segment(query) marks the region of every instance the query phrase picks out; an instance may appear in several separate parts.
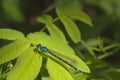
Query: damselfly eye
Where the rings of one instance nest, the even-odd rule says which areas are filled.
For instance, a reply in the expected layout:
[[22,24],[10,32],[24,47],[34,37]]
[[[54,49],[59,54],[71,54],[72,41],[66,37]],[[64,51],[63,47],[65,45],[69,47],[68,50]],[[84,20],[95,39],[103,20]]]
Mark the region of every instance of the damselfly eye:
[[48,52],[48,49],[46,47],[42,46],[40,47],[41,51],[46,52]]

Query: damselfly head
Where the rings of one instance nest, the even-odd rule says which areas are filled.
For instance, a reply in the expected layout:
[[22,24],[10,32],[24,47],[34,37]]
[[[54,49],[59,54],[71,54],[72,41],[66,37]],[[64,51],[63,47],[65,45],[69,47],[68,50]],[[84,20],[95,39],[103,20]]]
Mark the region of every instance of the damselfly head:
[[43,46],[40,44],[39,45],[38,43],[37,48],[44,52],[48,52],[48,51],[47,47]]

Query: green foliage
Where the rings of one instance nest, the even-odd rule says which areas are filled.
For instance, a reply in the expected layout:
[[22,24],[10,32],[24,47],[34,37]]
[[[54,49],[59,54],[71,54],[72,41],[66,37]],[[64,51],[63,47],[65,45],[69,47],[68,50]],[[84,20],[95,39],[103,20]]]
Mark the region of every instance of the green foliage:
[[[71,76],[69,72],[60,65],[56,63],[50,59],[47,60],[47,65],[48,73],[49,73],[52,80],[57,80],[55,79],[60,80],[69,80],[67,79],[71,80],[74,80],[72,76]],[[53,70],[54,67],[54,72]],[[61,74],[56,74],[59,73]]]
[[[13,26],[12,28],[20,29],[20,31],[12,29],[6,28],[0,28],[0,80],[58,80],[114,80],[118,80],[120,77],[119,55],[120,47],[120,29],[119,25],[120,13],[119,7],[120,1],[114,0],[102,0],[98,1],[94,0],[58,0],[52,4],[52,0],[51,2],[40,0],[41,2],[39,3],[35,0],[31,1],[9,0],[2,0],[0,10],[1,8],[0,18],[2,13],[4,15],[0,20],[0,27],[3,23],[6,26]],[[43,52],[38,46],[39,43],[49,49],[49,51],[56,55],[60,57],[60,59],[52,55],[48,52]],[[70,64],[74,67],[80,70],[80,72],[78,72],[63,61],[65,61]],[[47,6],[47,4],[48,8],[43,10],[43,13],[40,9]],[[24,18],[22,14],[26,17],[26,22],[23,22]],[[44,15],[36,16],[41,13]],[[20,9],[24,9],[21,12]],[[24,24],[24,28],[22,30],[23,26]],[[30,14],[29,12],[30,9]],[[94,23],[94,28],[93,26]]]
[[[72,1],[74,2],[70,2],[67,0],[66,1],[62,1],[58,2],[58,5],[56,7],[56,12],[62,23],[63,23],[66,30],[71,39],[76,43],[78,43],[80,41],[81,37],[81,35],[78,29],[76,24],[75,24],[71,18],[73,18],[81,21],[87,23],[85,24],[90,24],[88,25],[92,26],[92,23],[90,19],[86,14],[81,11],[80,12],[80,7],[77,0]],[[75,5],[77,6],[74,6]]]
[[[55,52],[60,54],[64,54],[63,57],[66,56],[68,57],[64,58],[64,59],[72,64],[74,63],[74,62],[72,63],[71,60],[74,59],[72,60],[76,61],[75,66],[77,66],[78,69],[79,67],[81,71],[89,73],[90,71],[86,64],[79,58],[76,56],[75,56],[74,52],[66,43],[62,42],[58,39],[51,37],[53,36],[48,36],[47,34],[40,32],[35,32],[37,33],[32,33],[28,34],[27,38],[25,39],[17,39],[8,45],[5,46],[1,48],[0,57],[0,63],[2,64],[9,61],[14,59],[18,57],[18,59],[14,67],[13,68],[8,74],[7,80],[14,80],[12,79],[21,80],[31,80],[29,79],[33,80],[35,78],[39,71],[41,65],[41,61],[42,57],[41,57],[40,61],[38,55],[34,52],[33,52],[35,48],[29,49],[28,48],[30,47],[30,43],[34,45],[39,44],[41,44],[47,46],[50,50],[55,51]],[[52,70],[50,67],[49,69],[50,65],[55,67],[56,67],[55,73],[57,71],[59,71],[59,67],[57,67],[56,68],[57,64],[56,61],[49,62],[49,60],[47,64],[48,66],[49,64],[48,70],[52,78],[57,78],[58,76],[51,72]],[[67,70],[62,67],[61,66],[60,70],[63,70],[61,74],[60,72],[60,75],[65,75],[65,74],[69,76],[71,80],[72,78],[73,80],[73,78]],[[64,78],[58,78],[61,79],[66,79],[66,77],[62,77]],[[9,32],[9,29],[5,29],[6,31],[8,30]],[[70,53],[68,54],[65,53]],[[66,59],[68,58],[69,60]],[[64,65],[66,65],[65,63]],[[13,31],[14,33],[14,30]],[[62,46],[64,47],[61,47]]]
[[13,69],[8,73],[7,80],[31,80],[35,79],[35,78],[39,72],[42,64],[42,57],[37,54],[36,55],[33,51],[33,48],[30,48],[28,49],[24,52],[23,52],[19,58],[18,58],[16,63]]
[[7,18],[13,21],[22,22],[23,22],[24,18],[20,10],[19,5],[19,0],[3,0],[2,7],[3,5],[4,12],[7,16],[8,14]]
[[63,33],[52,21],[52,16],[48,15],[43,15],[45,16],[39,17],[38,16],[37,21],[40,22],[44,23],[46,26],[45,26],[48,30],[49,31],[51,36],[57,39],[60,38],[62,38],[60,39],[64,42],[66,42],[66,41],[65,37]]
[[1,48],[0,49],[0,64],[2,64],[9,61],[14,59],[20,55],[22,53],[28,48],[30,44],[29,41],[22,39],[23,40],[19,39],[21,40],[16,40],[11,43],[10,44],[5,46]]
[[[53,37],[49,36],[42,32],[36,32],[34,33],[30,33],[27,37],[33,42],[31,43],[39,44],[43,44],[43,45],[48,47],[50,49],[54,51],[59,52],[64,54],[69,53],[70,54],[74,54],[74,52],[71,48],[70,46],[69,46],[65,43],[61,42],[61,40],[52,38]],[[58,46],[58,44],[59,44],[59,45]],[[56,48],[56,46],[57,46],[57,47]],[[62,46],[62,47],[61,48],[61,46]]]
[[[89,74],[90,70],[89,69],[83,61],[76,56],[74,55],[74,51],[66,44],[65,44],[59,40],[55,39],[54,38],[49,36],[44,33],[36,32],[38,33],[32,33],[28,35],[28,37],[32,42],[33,43],[38,44],[42,44],[46,46],[51,50],[55,52],[57,53],[55,54],[60,53],[64,56],[63,57],[62,56],[63,60],[65,55],[66,56],[68,57],[65,59],[65,60],[73,64],[75,64],[75,66],[77,66],[80,70],[84,72],[88,72]],[[72,62],[68,60],[67,59],[69,59],[70,57],[70,60],[74,59],[72,60],[77,62],[75,63],[76,62]],[[60,56],[59,54],[58,56]]]
[[[68,0],[64,1],[58,2],[58,6],[56,6],[56,10],[57,14],[61,19],[63,15],[64,16],[68,16],[72,18],[76,19],[85,23],[91,26],[92,26],[92,23],[90,17],[88,15],[81,11],[80,6],[81,5],[77,3],[79,3],[79,1],[75,0],[72,2],[71,2]],[[67,3],[67,4],[66,5],[66,3]]]
[[61,19],[62,23],[64,24],[65,28],[72,40],[76,43],[78,43],[80,40],[81,36],[76,24],[70,19],[65,16],[62,16]]
[[1,39],[10,40],[23,39],[25,38],[24,34],[18,31],[10,29],[6,29],[2,28],[4,29],[0,29],[0,37]]

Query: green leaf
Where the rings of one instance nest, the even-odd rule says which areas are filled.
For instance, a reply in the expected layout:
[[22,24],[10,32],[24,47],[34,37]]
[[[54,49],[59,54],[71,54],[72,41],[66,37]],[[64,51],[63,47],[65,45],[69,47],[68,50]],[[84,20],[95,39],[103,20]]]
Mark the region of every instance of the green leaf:
[[63,14],[72,10],[74,12],[75,11],[79,11],[81,9],[80,2],[79,0],[72,0],[74,1],[68,0],[58,0],[56,8],[56,12],[59,17],[63,15],[65,15]]
[[8,73],[7,80],[34,80],[38,74],[40,70],[42,63],[42,57],[40,55],[33,52],[33,48],[30,48],[28,49],[22,54],[21,55],[18,59],[13,69]]
[[[70,73],[64,68],[60,65],[48,58],[47,62],[47,66],[48,72],[52,80],[74,80]],[[53,71],[53,69],[54,69],[54,70]]]
[[44,16],[37,17],[37,21],[45,24],[52,21],[52,19],[53,21],[52,16],[48,15],[42,15]]
[[2,28],[0,30],[0,39],[5,39],[10,40],[21,39],[25,38],[24,34],[18,31],[10,29]]
[[76,43],[80,42],[81,36],[79,29],[78,29],[76,24],[69,18],[67,16],[64,16],[60,17],[61,20],[64,25],[65,28],[70,37],[74,42],[75,43]]
[[2,6],[5,13],[8,19],[13,20],[11,21],[23,22],[24,18],[20,10],[19,1],[20,0],[3,0]]
[[0,49],[0,64],[2,64],[8,61],[15,59],[17,57],[28,48],[29,48],[30,44],[28,40],[22,39],[20,40],[16,40],[13,42],[1,48]]
[[67,12],[64,14],[72,18],[76,19],[85,23],[91,26],[93,26],[92,22],[89,16],[83,12],[81,11],[76,11],[72,12],[74,11],[71,11]]
[[51,36],[57,39],[61,39],[60,40],[66,43],[66,39],[62,31],[54,24],[53,25],[52,18],[50,15],[43,15],[45,16],[38,17],[37,20],[38,22],[42,22],[42,23],[46,24],[45,28],[46,26]]
[[47,23],[46,26],[49,31],[51,36],[62,41],[63,42],[67,43],[66,39],[62,31],[58,28],[57,27],[57,26],[52,23]]
[[59,17],[66,16],[68,16],[74,18],[83,22],[91,26],[93,26],[92,23],[92,22],[89,16],[83,12],[81,10],[80,6],[80,2],[77,0],[72,1],[68,0],[62,1],[63,0],[59,1],[56,7],[56,12]]
[[47,47],[52,50],[60,53],[67,54],[67,53],[70,54],[74,54],[74,52],[70,46],[67,45],[69,44],[64,43],[61,41],[52,37],[45,34],[46,33],[39,32],[35,32],[37,33],[30,33],[27,37],[27,39],[28,37],[31,42],[32,43],[37,44],[41,44]]

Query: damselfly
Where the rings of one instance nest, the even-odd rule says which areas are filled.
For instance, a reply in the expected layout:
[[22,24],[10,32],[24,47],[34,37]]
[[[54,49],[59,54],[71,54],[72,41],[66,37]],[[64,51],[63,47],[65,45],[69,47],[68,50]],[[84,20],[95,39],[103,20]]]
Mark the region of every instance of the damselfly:
[[57,55],[50,50],[46,47],[39,44],[37,46],[38,50],[39,49],[43,52],[45,52],[55,57],[60,60],[74,69],[78,72],[81,72],[80,69],[79,69],[74,65],[69,62],[71,61],[67,61]]

